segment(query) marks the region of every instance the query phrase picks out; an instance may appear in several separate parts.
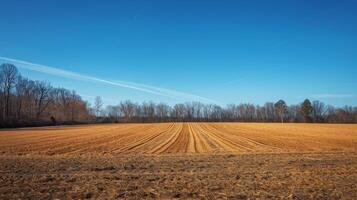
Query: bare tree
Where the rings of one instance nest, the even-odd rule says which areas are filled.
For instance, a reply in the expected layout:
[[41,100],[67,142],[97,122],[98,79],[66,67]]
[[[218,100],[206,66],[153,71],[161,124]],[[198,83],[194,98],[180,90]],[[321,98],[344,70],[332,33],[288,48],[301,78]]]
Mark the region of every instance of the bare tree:
[[327,111],[326,108],[325,104],[317,100],[315,100],[314,102],[313,100],[312,107],[312,113],[313,121],[316,122],[322,122],[323,120],[323,116],[326,112]]
[[287,115],[288,113],[288,118],[290,122],[299,122],[303,121],[303,118],[301,114],[301,105],[290,105],[288,108]]
[[203,108],[203,116],[207,122],[209,120],[211,116],[213,111],[213,106],[215,105],[211,104],[207,104],[209,105],[205,105]]
[[151,121],[154,119],[155,112],[155,108],[156,106],[153,102],[149,102],[149,103],[144,102],[141,107],[142,109],[141,111],[143,116],[146,120]]
[[19,76],[15,87],[16,89],[16,109],[15,114],[17,119],[21,118],[23,116],[21,116],[23,112],[22,111],[24,104],[26,94],[26,90],[28,85],[28,80],[23,78],[20,76]]
[[130,119],[134,116],[135,110],[137,106],[129,100],[126,101],[122,102],[121,102],[119,106],[121,111],[122,112],[124,116],[125,122],[130,122]]
[[73,122],[77,119],[79,112],[80,111],[79,106],[81,106],[81,97],[79,95],[78,96],[74,90],[72,90],[71,95],[70,101],[70,105],[71,121]]
[[2,115],[2,117],[5,121],[8,115],[9,117],[10,111],[10,103],[11,91],[14,87],[19,75],[17,68],[14,65],[5,63],[5,64],[0,65],[0,87],[2,95]]
[[193,116],[195,119],[199,119],[203,118],[203,107],[204,105],[202,103],[198,102],[192,102],[193,109],[194,113],[193,111]]
[[94,109],[97,117],[99,117],[101,113],[103,104],[102,98],[99,96],[98,95],[95,99],[94,105]]
[[165,118],[167,118],[169,114],[170,108],[167,104],[161,103],[160,103],[156,105],[156,114],[159,118],[160,122],[161,121]]
[[218,105],[213,105],[212,110],[211,117],[213,121],[221,121],[223,113],[223,109]]
[[275,117],[275,111],[274,113],[275,108],[274,107],[274,103],[270,102],[268,102],[264,104],[265,117],[266,121],[274,121]]
[[109,106],[111,105],[107,106],[106,111],[107,109],[108,117],[111,118],[114,122],[118,122],[121,115],[120,107],[118,106]]
[[35,82],[31,80],[24,78],[20,76],[16,86],[17,106],[17,114],[16,114],[19,119],[30,119],[34,118],[35,108],[34,96],[35,92]]
[[59,107],[62,111],[63,112],[56,112],[57,116],[56,117],[60,119],[64,120],[68,119],[70,111],[71,97],[70,91],[66,89],[62,88],[57,88],[59,89],[55,89],[54,96],[55,94],[57,105],[58,103]]
[[185,109],[184,107],[185,113],[185,120],[187,120],[192,121],[194,116],[195,110],[194,105],[193,107],[192,103],[186,102],[185,105]]
[[172,112],[171,116],[175,119],[181,121],[183,121],[186,115],[185,110],[185,105],[183,104],[175,104],[172,110]]
[[54,91],[51,89],[53,89],[49,83],[45,82],[40,82],[36,81],[35,84],[34,94],[35,96],[36,114],[36,119],[39,119],[41,115],[46,109],[50,104],[53,99],[51,97],[51,91]]

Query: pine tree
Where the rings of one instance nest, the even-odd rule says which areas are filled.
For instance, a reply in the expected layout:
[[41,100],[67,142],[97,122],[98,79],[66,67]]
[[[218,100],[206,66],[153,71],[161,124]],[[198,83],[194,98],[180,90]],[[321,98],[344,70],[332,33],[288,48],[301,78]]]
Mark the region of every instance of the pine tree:
[[312,107],[312,105],[309,99],[305,99],[303,103],[302,102],[300,111],[303,117],[304,117],[304,121],[306,122],[310,122],[311,120]]

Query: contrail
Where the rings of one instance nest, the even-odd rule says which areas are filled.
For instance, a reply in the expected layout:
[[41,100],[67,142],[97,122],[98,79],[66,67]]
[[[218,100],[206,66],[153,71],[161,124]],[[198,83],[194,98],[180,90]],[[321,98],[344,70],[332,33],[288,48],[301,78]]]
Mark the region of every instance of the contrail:
[[131,82],[123,81],[115,81],[118,83],[130,85],[142,88],[144,88],[162,93],[164,93],[169,95],[172,97],[191,99],[205,101],[205,102],[218,103],[218,102],[204,97],[192,94],[190,94],[173,90],[146,85]]
[[156,87],[148,85],[122,81],[112,81],[99,78],[91,76],[85,75],[70,71],[58,68],[45,65],[37,64],[25,61],[10,58],[2,57],[0,55],[0,60],[3,60],[7,62],[19,64],[18,67],[22,68],[43,73],[66,78],[77,80],[87,81],[101,83],[119,87],[132,89],[161,96],[168,97],[176,99],[182,99],[198,101],[202,101],[208,103],[216,103],[216,101],[203,97],[196,95],[163,88]]

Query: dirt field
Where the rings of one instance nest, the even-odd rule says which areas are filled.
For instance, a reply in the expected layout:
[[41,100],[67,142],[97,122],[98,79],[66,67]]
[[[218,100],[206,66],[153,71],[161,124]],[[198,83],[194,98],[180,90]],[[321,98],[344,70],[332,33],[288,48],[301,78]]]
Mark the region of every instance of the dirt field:
[[82,199],[86,198],[99,199],[148,199],[152,198],[171,199],[179,198],[194,199],[357,199],[357,125],[240,123],[166,123],[164,124],[120,124],[53,127],[19,129],[0,131],[0,199]]

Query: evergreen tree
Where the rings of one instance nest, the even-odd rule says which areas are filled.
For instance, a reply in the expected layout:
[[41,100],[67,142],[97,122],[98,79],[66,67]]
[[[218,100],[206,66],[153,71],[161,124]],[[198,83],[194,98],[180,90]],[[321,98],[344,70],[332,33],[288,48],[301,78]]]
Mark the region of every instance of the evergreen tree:
[[311,120],[312,107],[312,105],[309,99],[305,99],[303,103],[302,102],[300,111],[303,117],[304,117],[304,121],[306,122],[310,122]]
[[282,123],[284,122],[284,117],[286,113],[287,109],[287,106],[285,102],[286,101],[280,100],[274,104],[275,111],[279,116]]

